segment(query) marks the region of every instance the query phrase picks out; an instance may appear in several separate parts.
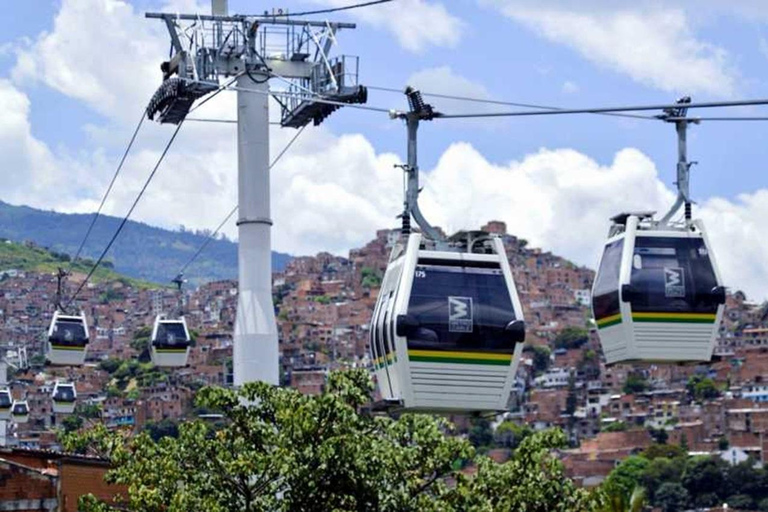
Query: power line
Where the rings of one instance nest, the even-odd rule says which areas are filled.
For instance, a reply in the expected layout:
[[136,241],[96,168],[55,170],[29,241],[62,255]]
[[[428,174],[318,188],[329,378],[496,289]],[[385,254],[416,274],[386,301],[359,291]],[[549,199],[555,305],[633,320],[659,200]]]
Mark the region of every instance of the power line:
[[[238,209],[238,205],[236,205],[218,226],[206,239],[196,252],[182,267],[178,274],[183,274],[186,270],[196,259],[217,235],[223,227],[231,218]],[[270,171],[273,168],[293,144],[305,129],[307,125],[303,125],[297,132],[276,157],[269,166]]]
[[202,83],[213,84],[217,85],[218,89],[213,92],[205,97],[202,101],[193,107],[187,114],[188,115],[190,114],[212,99],[221,92],[225,90],[241,76],[246,72],[240,72],[226,81],[222,85],[215,82],[201,81]]
[[[462,101],[489,104],[511,106],[544,110],[560,111],[565,109],[560,107],[505,101],[462,96],[427,92],[421,91],[422,95],[432,97]],[[622,117],[650,120],[657,120],[652,116],[647,116],[635,114],[609,113],[604,113],[601,115],[608,115]],[[403,94],[403,89],[366,85],[368,89]]]
[[159,167],[175,139],[183,123],[183,119],[177,126],[154,167],[126,215],[125,215],[111,239],[87,275],[68,302],[66,307],[72,304],[103,260],[129,219],[131,215],[156,173]]
[[98,218],[118,176],[132,147],[143,123],[146,118],[146,111],[143,111],[142,115],[125,150],[108,187],[103,196],[100,204],[96,213],[92,219],[90,224],[78,248],[74,257],[70,263],[70,269],[79,257],[84,246]]
[[361,8],[390,2],[393,0],[375,0],[372,1],[356,4],[334,8],[310,11],[305,11],[297,13],[290,13],[290,12],[282,14],[272,15],[276,17],[286,17],[303,16],[329,13]]
[[694,122],[703,121],[768,121],[768,117],[668,117],[662,119],[665,121],[670,121],[670,122],[686,120]]
[[183,274],[185,271],[196,259],[216,236],[223,227],[230,219],[238,209],[237,204],[229,213],[225,218],[218,226],[213,233],[211,233],[201,245],[193,256],[184,264],[178,274]]
[[[664,110],[669,109],[679,109],[682,104],[663,104],[661,105],[623,106],[615,107],[604,107],[577,109],[568,109],[548,111],[524,111],[481,113],[455,114],[443,114],[437,117],[446,119],[457,118],[479,118],[502,117],[515,117],[549,115],[568,114],[591,114],[636,111]],[[768,105],[768,99],[756,99],[754,100],[744,100],[713,102],[706,102],[685,104],[684,108],[712,108],[725,107],[748,106]]]

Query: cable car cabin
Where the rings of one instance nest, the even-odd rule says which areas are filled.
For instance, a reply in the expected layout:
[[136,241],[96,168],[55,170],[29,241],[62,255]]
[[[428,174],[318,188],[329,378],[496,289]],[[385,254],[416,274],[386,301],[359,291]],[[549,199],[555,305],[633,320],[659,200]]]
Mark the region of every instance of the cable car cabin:
[[183,316],[178,319],[167,319],[162,315],[158,315],[155,320],[151,341],[151,358],[153,363],[158,366],[167,367],[181,367],[186,366],[191,342],[185,319]]
[[88,327],[84,313],[77,315],[65,315],[57,310],[54,314],[48,333],[47,358],[53,365],[83,365],[89,341]]
[[29,408],[28,403],[25,399],[21,401],[14,401],[11,410],[11,420],[18,424],[27,423],[29,419]]
[[7,388],[0,388],[0,420],[9,420],[11,416],[11,410],[13,403],[13,399],[10,390]]
[[702,222],[696,219],[683,227],[657,227],[649,213],[623,214],[616,217],[603,253],[592,291],[592,308],[607,364],[628,361],[681,362],[710,362],[725,303],[725,291]]
[[76,401],[77,395],[74,383],[56,382],[52,394],[53,408],[53,412],[59,414],[70,414],[74,412],[76,405]]
[[522,351],[525,332],[522,311],[502,242],[497,238],[483,237],[485,246],[490,253],[447,252],[422,249],[420,234],[410,234],[404,253],[402,245],[395,248],[384,277],[372,318],[370,342],[378,385],[385,401],[396,402],[405,409],[441,412],[473,412],[506,410],[511,389]]

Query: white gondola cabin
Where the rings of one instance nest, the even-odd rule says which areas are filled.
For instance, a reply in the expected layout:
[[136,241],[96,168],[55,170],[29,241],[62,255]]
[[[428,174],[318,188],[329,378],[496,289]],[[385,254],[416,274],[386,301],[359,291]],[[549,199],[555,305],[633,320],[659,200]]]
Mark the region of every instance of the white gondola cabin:
[[660,225],[653,220],[651,213],[623,214],[613,218],[614,223],[604,249],[592,293],[593,312],[607,364],[630,361],[687,362],[706,362],[711,360],[725,302],[725,292],[703,224],[699,220],[687,221],[679,225]]
[[371,348],[377,380],[383,400],[397,402],[403,409],[442,412],[478,412],[506,410],[522,350],[525,333],[522,311],[502,241],[485,235],[482,246],[487,253],[437,251],[421,248],[421,234],[410,234],[405,249],[396,247],[384,277],[371,323]]
[[57,310],[54,315],[49,328],[47,344],[47,358],[53,365],[82,365],[85,360],[89,338],[88,328],[84,312],[77,315],[66,315]]
[[158,315],[155,320],[151,340],[151,358],[153,363],[158,366],[165,367],[181,367],[186,366],[191,344],[191,340],[184,316],[174,319],[169,319],[162,315]]
[[29,408],[27,400],[21,400],[19,401],[14,401],[11,410],[11,418],[14,423],[20,424],[27,423],[29,419]]
[[11,410],[13,403],[13,399],[10,390],[7,388],[0,388],[0,420],[6,420],[10,419],[11,415]]
[[53,412],[59,414],[70,414],[74,412],[76,405],[76,401],[77,395],[74,383],[59,382],[57,381],[52,392]]

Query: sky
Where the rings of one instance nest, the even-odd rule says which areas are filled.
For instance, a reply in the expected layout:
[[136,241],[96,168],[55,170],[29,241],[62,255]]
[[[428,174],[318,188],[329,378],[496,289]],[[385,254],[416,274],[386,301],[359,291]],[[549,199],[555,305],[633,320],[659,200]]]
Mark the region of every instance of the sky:
[[[360,56],[360,82],[369,86],[401,89],[410,84],[428,92],[568,108],[669,103],[687,94],[696,101],[768,98],[768,4],[746,0],[686,0],[618,2],[606,0],[396,0],[388,4],[332,14],[327,20],[357,22],[357,29],[340,31],[332,53]],[[145,11],[209,13],[206,0],[33,0],[9,3],[0,22],[0,158],[3,166],[0,200],[65,212],[94,212],[148,100],[162,80],[158,65],[168,56],[168,36],[162,21],[145,19]],[[632,209],[666,211],[673,202],[676,149],[674,127],[663,122],[589,115],[470,120],[435,120],[420,128],[419,155],[424,187],[420,200],[428,220],[449,230],[478,227],[492,218],[507,221],[509,231],[537,246],[595,268],[611,215]],[[272,171],[273,249],[298,255],[327,251],[343,255],[373,238],[376,228],[395,227],[402,204],[402,175],[393,165],[404,161],[406,141],[405,125],[383,113],[348,108],[337,111],[319,127],[308,127]],[[709,122],[691,128],[689,142],[695,215],[704,220],[726,285],[759,300],[768,298],[768,186],[765,170],[767,122]],[[237,202],[236,127],[226,124],[186,123],[132,218],[169,228],[214,229]],[[145,123],[104,210],[123,217],[174,129],[170,126]],[[258,13],[276,7],[297,11],[357,3],[353,0],[301,0],[272,5],[251,0],[229,0],[230,13]],[[223,92],[198,111],[200,117],[235,118],[235,92]],[[509,108],[427,97],[437,110],[447,113],[487,112]],[[405,108],[404,95],[370,89],[368,104],[385,108]],[[701,115],[766,115],[767,106],[699,111]],[[269,138],[275,156],[296,132],[273,125]],[[224,228],[229,237],[237,236],[234,220]],[[275,121],[280,113],[273,102],[270,114]]]

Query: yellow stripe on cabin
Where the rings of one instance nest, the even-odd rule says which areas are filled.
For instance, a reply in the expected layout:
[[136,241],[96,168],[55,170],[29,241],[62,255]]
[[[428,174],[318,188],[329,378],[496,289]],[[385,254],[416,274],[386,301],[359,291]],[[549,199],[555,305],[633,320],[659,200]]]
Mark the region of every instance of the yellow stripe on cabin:
[[675,319],[691,319],[710,320],[714,321],[716,318],[716,314],[704,313],[680,313],[648,312],[633,312],[631,317],[642,319],[642,318]]
[[408,351],[409,356],[434,357],[457,359],[497,360],[498,361],[510,361],[512,358],[512,354],[503,354],[483,352],[473,352],[443,351],[420,350],[413,349]]

